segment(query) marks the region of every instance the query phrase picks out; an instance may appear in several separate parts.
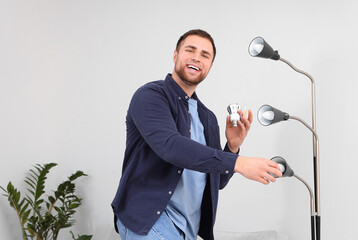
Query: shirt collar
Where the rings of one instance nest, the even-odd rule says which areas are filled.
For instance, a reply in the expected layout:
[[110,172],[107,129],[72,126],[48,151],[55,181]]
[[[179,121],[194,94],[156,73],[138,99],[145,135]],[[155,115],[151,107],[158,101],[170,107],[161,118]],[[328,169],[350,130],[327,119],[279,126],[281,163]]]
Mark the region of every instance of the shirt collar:
[[[165,77],[165,82],[169,84],[178,96],[179,100],[183,100],[188,101],[190,97],[186,94],[184,90],[178,85],[172,77],[171,74],[167,74],[166,79]],[[198,101],[198,96],[197,98],[196,92],[194,92],[191,98],[192,98]]]

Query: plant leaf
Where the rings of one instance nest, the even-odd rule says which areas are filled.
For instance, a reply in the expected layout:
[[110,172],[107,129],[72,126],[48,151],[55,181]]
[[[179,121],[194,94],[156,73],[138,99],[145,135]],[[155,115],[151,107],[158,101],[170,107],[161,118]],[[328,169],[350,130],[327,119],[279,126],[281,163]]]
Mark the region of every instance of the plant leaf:
[[71,230],[70,232],[72,236],[72,239],[77,240],[90,240],[92,239],[92,235],[78,235],[78,237],[76,238]]
[[79,177],[84,176],[88,176],[81,171],[77,171],[77,172],[69,177],[69,180],[72,181],[73,181]]

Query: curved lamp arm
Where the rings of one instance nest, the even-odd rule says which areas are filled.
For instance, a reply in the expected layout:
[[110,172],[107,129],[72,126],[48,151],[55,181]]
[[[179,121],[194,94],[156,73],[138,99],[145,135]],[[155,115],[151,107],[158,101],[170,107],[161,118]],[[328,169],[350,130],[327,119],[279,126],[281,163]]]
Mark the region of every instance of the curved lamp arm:
[[[280,56],[279,60],[285,63],[290,66],[293,70],[306,76],[310,79],[312,84],[311,84],[312,110],[312,126],[313,130],[316,130],[316,105],[315,86],[315,81],[313,77],[309,74],[308,73],[297,68],[291,63],[287,60],[281,57]],[[315,143],[313,144],[314,152],[316,152],[316,145]]]
[[312,189],[310,187],[307,182],[297,175],[295,173],[293,176],[303,183],[305,185],[309,192],[310,196],[310,204],[311,216],[314,216],[314,198]]
[[320,181],[319,154],[319,139],[317,134],[315,130],[308,125],[305,121],[298,117],[289,115],[289,119],[293,119],[298,121],[302,123],[304,125],[313,133],[315,142],[316,144],[316,148],[314,153],[316,157],[315,159],[316,163],[315,162],[316,168],[316,173],[315,171],[316,177],[316,211],[318,216],[320,216]]
[[302,119],[298,117],[290,115],[289,118],[289,119],[293,119],[298,121],[302,123],[304,125],[311,131],[314,136],[316,142],[317,141],[318,143],[318,136],[315,130],[307,123]]
[[281,57],[280,58],[279,60],[287,64],[294,70],[297,72],[298,72],[306,76],[310,79],[312,83],[316,83],[315,82],[312,76],[306,72],[297,68],[291,63],[287,60]]

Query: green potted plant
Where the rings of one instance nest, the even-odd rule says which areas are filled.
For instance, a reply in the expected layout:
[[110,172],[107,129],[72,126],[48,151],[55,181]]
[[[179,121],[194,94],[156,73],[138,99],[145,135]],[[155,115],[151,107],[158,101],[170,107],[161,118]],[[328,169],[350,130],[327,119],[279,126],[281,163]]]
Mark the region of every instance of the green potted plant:
[[[33,239],[38,240],[56,240],[61,229],[73,226],[75,222],[73,218],[77,208],[81,205],[82,199],[75,195],[75,185],[74,180],[83,176],[88,176],[81,171],[78,171],[70,176],[67,180],[58,185],[57,189],[52,194],[45,197],[45,182],[50,169],[57,165],[56,163],[50,163],[42,165],[40,164],[35,165],[34,169],[30,169],[28,175],[24,180],[28,187],[27,190],[29,194],[22,198],[20,191],[16,189],[10,181],[8,184],[6,189],[0,186],[1,189],[5,192],[3,195],[8,198],[9,204],[16,212],[21,228],[23,240]],[[71,231],[72,239],[79,240],[90,240],[93,235],[79,235],[76,237]]]

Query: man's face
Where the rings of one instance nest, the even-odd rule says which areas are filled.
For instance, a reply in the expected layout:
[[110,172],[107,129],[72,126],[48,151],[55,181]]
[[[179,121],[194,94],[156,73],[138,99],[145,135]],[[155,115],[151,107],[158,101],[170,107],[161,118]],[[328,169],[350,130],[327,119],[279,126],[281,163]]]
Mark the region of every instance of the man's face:
[[189,86],[195,86],[205,79],[211,68],[214,55],[213,48],[211,43],[208,39],[201,37],[197,35],[190,35],[183,41],[179,47],[179,50],[174,52],[174,61],[175,65],[173,74],[178,76],[182,82]]

